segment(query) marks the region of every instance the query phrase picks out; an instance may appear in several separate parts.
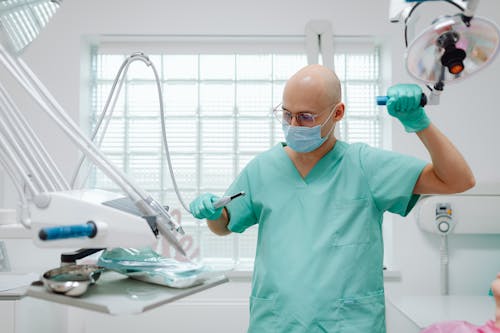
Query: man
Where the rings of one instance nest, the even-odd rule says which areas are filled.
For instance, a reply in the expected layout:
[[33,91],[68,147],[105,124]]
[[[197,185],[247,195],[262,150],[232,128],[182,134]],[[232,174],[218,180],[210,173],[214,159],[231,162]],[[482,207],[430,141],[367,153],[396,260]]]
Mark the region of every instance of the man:
[[218,235],[226,235],[232,232],[242,232],[252,225],[259,224],[257,247],[250,304],[250,323],[248,332],[262,333],[321,332],[365,332],[376,333],[385,332],[383,270],[382,214],[385,210],[405,216],[415,204],[419,194],[461,192],[472,187],[475,182],[472,172],[461,155],[447,138],[431,123],[420,106],[421,90],[417,85],[400,85],[390,88],[387,107],[390,113],[401,121],[407,131],[416,133],[431,155],[432,165],[405,155],[373,148],[363,144],[348,144],[334,138],[334,127],[343,118],[345,106],[341,101],[341,85],[334,72],[320,65],[310,65],[300,70],[288,80],[284,90],[282,106],[275,110],[282,121],[286,141],[255,157],[247,166],[227,190],[227,194],[245,191],[247,195],[234,200],[223,209],[215,209],[213,203],[219,198],[212,194],[202,194],[191,203],[190,210],[196,218],[206,218],[209,228]]

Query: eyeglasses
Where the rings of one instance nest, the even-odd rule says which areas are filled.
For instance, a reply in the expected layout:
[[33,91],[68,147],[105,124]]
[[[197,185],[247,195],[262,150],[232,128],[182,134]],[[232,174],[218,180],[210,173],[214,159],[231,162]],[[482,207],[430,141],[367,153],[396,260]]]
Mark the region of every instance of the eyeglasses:
[[273,109],[273,113],[280,122],[285,123],[291,124],[293,118],[295,118],[298,124],[302,126],[313,126],[317,117],[325,111],[320,113],[316,114],[308,112],[301,112],[294,114],[287,110],[283,109],[281,102],[280,104]]

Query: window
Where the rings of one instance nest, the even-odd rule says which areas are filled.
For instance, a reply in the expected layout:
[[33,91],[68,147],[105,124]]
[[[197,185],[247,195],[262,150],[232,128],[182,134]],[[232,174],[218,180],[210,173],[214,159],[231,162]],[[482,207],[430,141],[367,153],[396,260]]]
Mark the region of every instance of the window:
[[[235,177],[255,155],[283,140],[280,123],[272,117],[271,109],[280,102],[284,85],[287,79],[300,68],[306,65],[306,57],[301,40],[280,42],[257,38],[249,41],[204,41],[200,43],[168,43],[145,47],[151,49],[149,56],[160,74],[163,87],[168,145],[175,175],[183,200],[187,204],[200,193],[209,192],[222,195]],[[101,148],[104,153],[147,191],[175,211],[186,232],[190,235],[188,253],[191,257],[200,257],[205,261],[227,265],[253,265],[258,225],[243,233],[222,237],[211,234],[204,223],[200,223],[182,209],[173,189],[161,140],[160,116],[156,88],[151,70],[141,63],[133,63],[130,69]],[[381,118],[374,102],[380,86],[378,49],[371,43],[356,44],[350,41],[356,48],[340,48],[335,57],[336,71],[342,82],[344,100],[347,106],[346,116],[340,126],[340,138],[350,142],[362,141],[374,146],[382,146]],[[92,113],[90,118],[93,125],[102,110],[115,76],[123,60],[133,51],[144,50],[145,45],[127,46],[112,43],[95,49],[92,56]],[[115,186],[99,172],[94,172],[90,180],[93,187],[116,191]]]

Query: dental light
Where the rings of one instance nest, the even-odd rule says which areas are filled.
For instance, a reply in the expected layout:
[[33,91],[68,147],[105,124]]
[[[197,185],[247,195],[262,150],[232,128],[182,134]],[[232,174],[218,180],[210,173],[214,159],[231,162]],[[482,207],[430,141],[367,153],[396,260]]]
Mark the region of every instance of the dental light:
[[[0,164],[12,181],[19,197],[18,218],[25,227],[32,230],[32,236],[36,244],[42,247],[77,247],[87,249],[154,246],[157,236],[161,235],[182,254],[186,255],[177,237],[185,233],[165,207],[132,181],[105,156],[91,140],[87,138],[22,59],[18,56],[40,31],[32,27],[30,22],[37,22],[42,18],[26,19],[28,13],[48,19],[54,12],[46,18],[47,8],[56,10],[61,1],[37,0],[1,0],[0,5],[0,64],[10,75],[10,80],[4,75],[0,80]],[[8,88],[16,87],[11,82],[16,83],[51,119],[87,158],[121,189],[122,193],[75,187],[68,183],[19,108]],[[161,109],[162,105],[161,89],[158,90]],[[141,57],[146,64],[148,59]]]
[[0,30],[2,30],[2,35],[3,39],[2,44],[8,44],[16,53],[20,53],[34,40],[56,12],[63,0],[39,1],[41,0],[0,0]]
[[438,0],[391,0],[389,11],[389,18],[392,23],[404,22],[404,37],[406,49],[405,61],[408,73],[415,79],[427,85],[431,92],[427,100],[427,104],[439,104],[439,96],[445,85],[465,79],[473,75],[490,64],[498,53],[500,38],[500,32],[496,24],[486,19],[473,16],[474,15],[480,0],[440,0],[452,5],[460,10],[458,14],[451,16],[442,16],[433,20],[432,24],[414,38],[408,43],[408,27],[415,24],[412,15],[417,8],[425,2]]

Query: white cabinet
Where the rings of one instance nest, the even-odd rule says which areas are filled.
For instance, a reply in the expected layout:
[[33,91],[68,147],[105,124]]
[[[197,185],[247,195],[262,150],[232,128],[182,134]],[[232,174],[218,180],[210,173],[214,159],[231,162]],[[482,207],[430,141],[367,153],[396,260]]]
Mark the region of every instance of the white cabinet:
[[9,301],[5,300],[5,301],[0,300],[0,321],[2,329],[2,333],[15,333],[15,311],[14,309],[15,305],[15,301]]
[[386,305],[387,333],[397,333],[401,332],[410,333],[418,333],[423,329],[437,322],[461,320],[462,321],[467,321],[475,325],[483,325],[489,320],[494,319],[495,309],[495,303],[493,297],[487,296],[472,296],[450,295],[448,296],[410,296],[388,297]]

